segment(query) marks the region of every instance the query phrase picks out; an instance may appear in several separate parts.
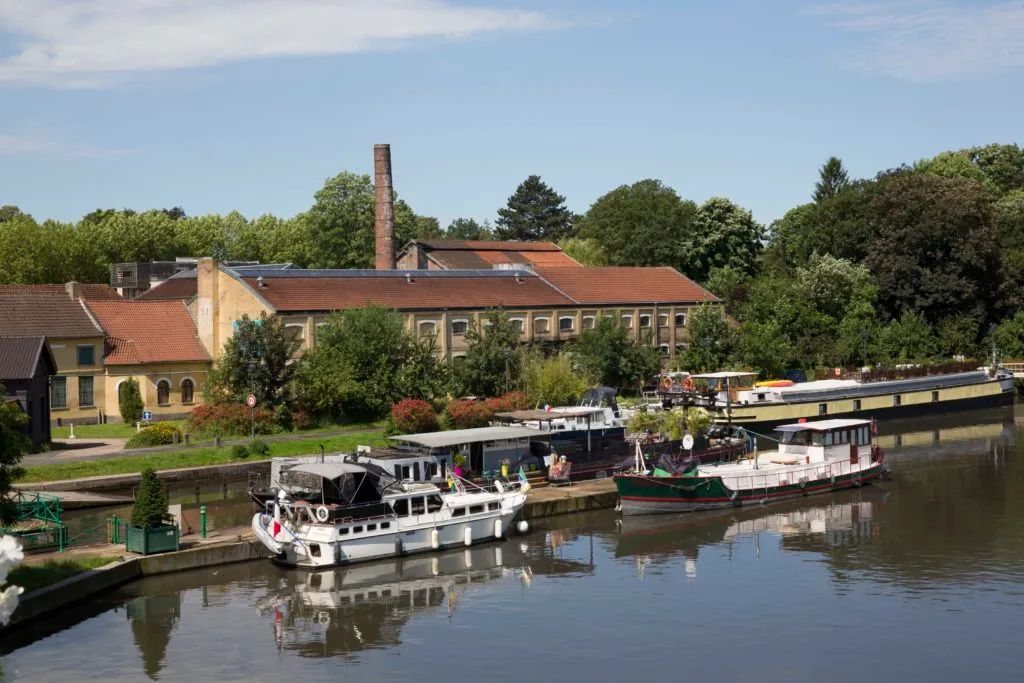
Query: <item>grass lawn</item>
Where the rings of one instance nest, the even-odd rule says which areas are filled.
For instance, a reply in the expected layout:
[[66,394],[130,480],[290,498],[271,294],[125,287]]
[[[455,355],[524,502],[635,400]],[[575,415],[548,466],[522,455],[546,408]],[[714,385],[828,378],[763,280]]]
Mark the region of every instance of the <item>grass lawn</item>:
[[[109,424],[75,425],[76,438],[129,438],[136,433],[135,425],[120,423],[107,423]],[[385,421],[332,425],[306,430],[300,433],[307,434],[315,434],[343,429],[354,429],[369,430],[383,428]],[[52,439],[64,439],[68,438],[70,431],[68,426],[52,427]],[[193,442],[212,441],[213,435],[197,433],[191,436]],[[184,419],[167,421],[182,431],[186,431]],[[225,436],[225,440],[236,438],[231,436]]]
[[[107,424],[97,424],[75,425],[76,438],[129,438],[137,432],[134,424],[116,423]],[[65,439],[69,437],[70,429],[67,425],[52,428],[52,438],[58,439]],[[184,420],[168,421],[180,429],[184,425]]]
[[80,557],[57,560],[48,560],[39,564],[23,564],[13,569],[8,576],[8,584],[22,586],[27,593],[55,583],[67,578],[110,563],[119,558],[115,556],[97,556],[93,557]]
[[[232,448],[196,447],[184,450],[142,454],[108,459],[38,465],[24,465],[25,474],[18,482],[57,481],[77,478],[139,472],[147,467],[159,470],[221,464],[240,461],[232,457]],[[383,432],[379,430],[369,430],[340,436],[300,439],[292,441],[268,442],[271,456],[287,456],[319,454],[321,444],[327,453],[354,451],[357,445],[377,445],[383,443]]]

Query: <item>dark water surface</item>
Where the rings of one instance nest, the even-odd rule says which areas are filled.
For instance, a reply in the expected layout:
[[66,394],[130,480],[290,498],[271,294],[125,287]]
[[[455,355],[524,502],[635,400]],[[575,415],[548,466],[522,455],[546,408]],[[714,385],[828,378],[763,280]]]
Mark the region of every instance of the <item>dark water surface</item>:
[[393,681],[427,683],[493,681],[748,681],[752,682],[1007,681],[1024,679],[1024,447],[1009,409],[887,424],[880,438],[895,473],[891,480],[862,490],[755,509],[705,515],[619,518],[613,511],[554,519],[502,544],[315,574],[281,570],[264,561],[144,580],[68,612],[47,631],[28,631],[0,642],[5,680],[30,681]]

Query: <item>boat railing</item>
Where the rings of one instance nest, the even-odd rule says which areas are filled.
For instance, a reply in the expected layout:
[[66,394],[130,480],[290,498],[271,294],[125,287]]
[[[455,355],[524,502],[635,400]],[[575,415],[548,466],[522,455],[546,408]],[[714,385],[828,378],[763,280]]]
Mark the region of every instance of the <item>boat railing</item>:
[[813,463],[798,469],[788,469],[784,471],[766,472],[760,474],[723,476],[723,483],[732,490],[757,490],[811,482],[849,475],[864,470],[862,463],[854,464],[847,460],[833,462]]

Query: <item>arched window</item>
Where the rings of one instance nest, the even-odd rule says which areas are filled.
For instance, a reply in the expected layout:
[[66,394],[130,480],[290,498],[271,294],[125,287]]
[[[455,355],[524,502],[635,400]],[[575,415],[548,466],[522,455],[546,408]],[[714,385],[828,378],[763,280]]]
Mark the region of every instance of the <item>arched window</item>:
[[170,381],[163,379],[158,381],[157,386],[157,401],[158,405],[169,405],[170,401]]
[[194,395],[194,383],[192,379],[188,378],[181,381],[181,402],[184,404],[189,404],[193,403]]
[[129,380],[124,380],[118,384],[118,396],[119,404],[123,402],[125,398],[126,392],[129,384]]

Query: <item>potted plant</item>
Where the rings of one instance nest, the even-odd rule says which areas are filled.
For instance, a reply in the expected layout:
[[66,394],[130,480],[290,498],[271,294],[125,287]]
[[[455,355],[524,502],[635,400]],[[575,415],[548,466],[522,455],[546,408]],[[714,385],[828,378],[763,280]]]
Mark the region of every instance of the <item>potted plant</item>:
[[179,529],[170,518],[168,511],[168,495],[152,467],[143,471],[140,485],[135,496],[130,523],[126,531],[126,550],[143,554],[151,554],[179,549]]

